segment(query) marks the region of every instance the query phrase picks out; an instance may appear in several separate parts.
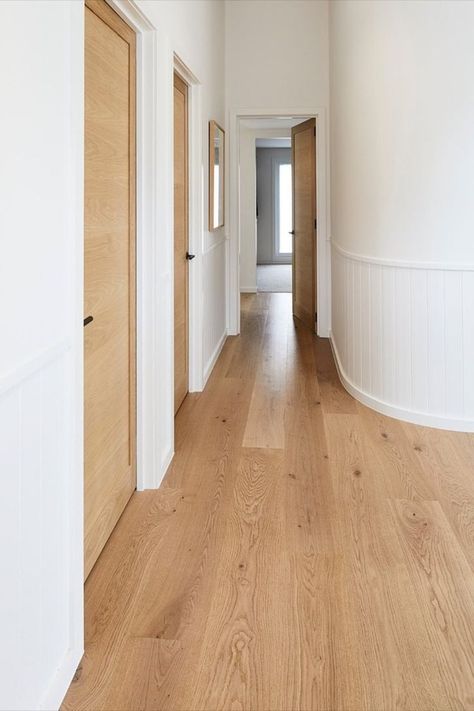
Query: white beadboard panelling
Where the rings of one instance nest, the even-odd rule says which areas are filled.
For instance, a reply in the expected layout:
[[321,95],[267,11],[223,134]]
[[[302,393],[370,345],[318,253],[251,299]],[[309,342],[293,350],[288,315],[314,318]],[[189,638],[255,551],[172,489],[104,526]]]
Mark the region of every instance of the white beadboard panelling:
[[[454,272],[450,271],[444,275],[445,286],[445,339],[446,377],[446,413],[455,416],[460,407],[463,407],[464,395],[464,338],[463,315],[463,290],[462,286],[463,276],[462,272]],[[472,328],[472,324],[466,323],[466,328]]]
[[370,300],[371,322],[371,338],[370,342],[371,358],[371,390],[379,393],[383,393],[382,352],[383,318],[381,297],[382,287],[382,269],[375,270],[371,269],[371,283]]
[[440,264],[423,266],[418,263],[412,266],[356,256],[340,249],[332,243],[332,266],[333,319],[331,339],[341,379],[351,393],[366,404],[388,415],[430,426],[463,431],[474,431],[474,271],[469,266],[464,270],[456,270],[450,263],[444,270]]
[[370,292],[370,270],[365,263],[360,270],[360,303],[365,305],[365,308],[360,307],[359,320],[360,345],[361,349],[360,378],[361,386],[365,389],[370,388],[371,384],[370,376],[371,370],[371,350],[370,345],[371,331]]
[[428,410],[434,412],[444,412],[446,407],[446,361],[444,357],[445,350],[446,324],[444,302],[445,286],[444,271],[434,270],[427,273],[429,299],[427,305],[427,329],[428,339],[427,346],[429,363],[427,388],[428,394]]
[[5,582],[0,588],[0,620],[2,643],[0,647],[1,685],[0,709],[37,709],[72,647],[71,626],[73,599],[70,595],[70,518],[67,504],[69,495],[72,465],[68,452],[71,445],[70,416],[70,357],[68,352],[57,349],[52,361],[45,364],[39,359],[41,366],[25,377],[21,374],[18,383],[9,387],[0,397],[0,470],[2,474],[2,496],[0,500],[0,519],[2,523],[2,575]]
[[83,653],[82,499],[83,495],[82,459],[83,245],[83,70],[84,59],[83,3],[67,0],[60,2],[0,2],[0,23],[6,30],[0,44],[3,110],[0,114],[1,168],[0,172],[2,256],[0,263],[0,320],[2,324],[2,344],[0,350],[0,573],[0,709],[11,711],[58,708]]
[[[404,269],[396,269],[395,274],[394,299],[396,303],[395,336],[395,342],[397,346],[396,355],[394,353],[395,365],[395,381],[396,385],[393,403],[398,407],[403,407],[404,403],[411,402],[412,394],[412,338],[410,305],[411,291],[410,270]],[[372,269],[369,263],[368,268]]]
[[[428,371],[428,329],[427,286],[426,281],[427,275],[425,270],[410,270],[411,287],[410,291],[411,297],[411,332],[412,388],[412,407],[417,411],[423,412],[428,410],[428,381],[427,377]],[[388,272],[394,271],[388,268]]]
[[474,352],[474,281],[471,274],[467,273],[463,273],[463,281],[462,285],[463,297],[463,327],[464,339],[463,360],[464,402],[465,412],[474,412],[474,370],[472,361]]
[[204,272],[208,275],[203,284],[203,330],[204,342],[203,347],[204,383],[209,375],[209,369],[215,362],[215,355],[219,350],[224,335],[226,331],[225,275],[225,240],[221,239],[203,254]]

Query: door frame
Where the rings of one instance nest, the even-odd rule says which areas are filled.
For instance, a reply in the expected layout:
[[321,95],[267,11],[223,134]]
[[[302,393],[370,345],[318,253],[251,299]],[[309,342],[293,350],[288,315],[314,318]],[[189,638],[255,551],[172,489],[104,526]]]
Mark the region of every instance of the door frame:
[[151,23],[146,14],[131,0],[105,0],[133,28],[137,36],[137,146],[137,229],[136,238],[137,260],[137,490],[158,488],[174,455],[174,325],[173,292],[174,288],[173,121],[173,78],[175,70],[189,86],[189,247],[195,254],[189,280],[189,392],[201,391],[204,383],[202,321],[203,316],[202,289],[203,196],[204,184],[201,172],[203,138],[201,85],[197,77],[174,52],[166,35]]
[[329,147],[327,129],[327,109],[319,107],[310,107],[289,109],[258,109],[234,108],[229,111],[229,128],[228,134],[230,162],[227,168],[228,172],[227,184],[232,198],[227,200],[228,210],[227,219],[230,226],[226,244],[227,248],[227,326],[229,335],[238,335],[240,331],[240,272],[239,261],[240,239],[239,190],[239,162],[240,124],[241,120],[250,119],[299,118],[302,122],[310,118],[316,117],[316,198],[318,227],[317,232],[317,249],[316,302],[318,306],[317,335],[324,337],[329,337],[331,318],[330,290],[331,285],[329,188]]
[[203,194],[204,185],[201,174],[201,167],[203,151],[202,126],[202,90],[199,80],[175,52],[173,67],[174,71],[188,86],[187,106],[188,118],[188,249],[195,257],[189,264],[188,279],[188,392],[200,392],[204,387],[203,371],[202,325],[203,313],[202,292],[201,288],[202,276]]

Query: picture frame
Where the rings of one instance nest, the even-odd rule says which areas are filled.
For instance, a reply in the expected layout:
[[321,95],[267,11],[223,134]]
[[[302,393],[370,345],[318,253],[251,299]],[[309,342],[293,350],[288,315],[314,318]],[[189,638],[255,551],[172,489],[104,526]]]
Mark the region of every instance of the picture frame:
[[214,231],[224,226],[225,222],[225,130],[215,121],[210,119],[209,124],[209,231]]

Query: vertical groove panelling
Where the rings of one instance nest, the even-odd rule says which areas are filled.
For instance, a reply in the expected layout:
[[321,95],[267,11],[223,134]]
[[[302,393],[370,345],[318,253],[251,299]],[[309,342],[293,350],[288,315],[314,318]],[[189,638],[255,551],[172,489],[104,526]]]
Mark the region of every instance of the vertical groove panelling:
[[382,362],[380,357],[381,353],[382,321],[380,291],[381,293],[381,271],[379,266],[371,267],[371,292],[370,296],[371,300],[372,327],[371,336],[372,372],[372,388],[374,392],[381,393],[383,388],[382,375],[381,370]]
[[[21,513],[19,551],[20,608],[22,612],[19,622],[18,636],[22,657],[21,662],[25,678],[34,678],[35,666],[43,657],[41,629],[41,616],[35,613],[42,601],[38,599],[38,593],[41,589],[41,573],[42,569],[41,550],[41,520],[42,512],[41,429],[40,424],[42,407],[31,407],[31,403],[39,403],[41,399],[41,388],[40,379],[37,375],[25,381],[19,392],[21,405],[20,436],[19,448],[20,456],[20,489]],[[28,700],[26,685],[21,685],[19,701],[24,707]],[[36,535],[28,534],[29,530],[35,531]]]
[[44,693],[45,683],[51,682],[51,671],[59,669],[70,646],[70,619],[68,533],[67,485],[68,467],[65,451],[68,443],[67,393],[68,387],[64,363],[66,359],[63,354],[18,382],[0,395],[0,470],[3,475],[0,502],[0,517],[5,535],[3,539],[2,575],[8,584],[0,586],[0,620],[2,639],[0,664],[2,672],[2,699],[12,700],[8,708],[35,709]]
[[396,345],[397,343],[396,360],[396,390],[394,404],[400,407],[407,406],[411,407],[412,399],[412,357],[410,299],[410,270],[404,269],[395,269],[395,297],[397,304]]
[[370,324],[369,317],[369,272],[368,265],[364,264],[360,271],[360,290],[361,294],[360,301],[361,305],[359,317],[359,329],[361,345],[360,370],[359,379],[360,387],[365,390],[370,389],[370,353],[369,342],[370,334],[369,330]]
[[370,406],[395,417],[433,426],[474,432],[474,268],[461,269],[381,262],[377,260],[349,254],[332,245],[332,265],[333,319],[331,337],[341,379],[352,394]]
[[446,413],[446,383],[445,360],[445,347],[444,343],[445,329],[444,294],[444,275],[442,271],[433,271],[428,274],[428,398],[428,408],[430,412]]
[[472,361],[474,353],[474,280],[469,272],[462,275],[463,281],[463,322],[464,342],[463,365],[464,377],[464,416],[469,418],[469,413],[474,412],[474,370]]
[[463,322],[462,287],[462,274],[453,271],[446,273],[445,278],[446,289],[445,300],[446,346],[446,416],[456,416],[457,412],[464,413],[463,383],[464,379],[463,330]]
[[412,410],[426,413],[428,405],[427,355],[428,349],[427,307],[426,271],[417,269],[410,272],[411,282],[411,332],[413,376],[412,391],[413,395]]
[[19,458],[20,432],[20,396],[18,390],[9,390],[0,401],[0,470],[2,474],[2,493],[0,497],[0,519],[2,523],[2,578],[3,582],[0,586],[0,616],[1,638],[9,644],[0,644],[0,666],[3,691],[1,695],[8,699],[14,699],[16,695],[22,695],[19,677],[13,672],[22,661],[22,645],[18,630],[19,618],[17,606],[20,590],[20,562],[18,556],[20,533],[19,499],[20,489],[20,462]]
[[203,318],[204,322],[203,326],[204,340],[203,348],[204,376],[206,380],[210,373],[221,348],[226,334],[226,308],[225,299],[216,299],[215,294],[225,294],[225,243],[223,239],[203,254],[204,266],[204,272],[209,276],[203,285]]

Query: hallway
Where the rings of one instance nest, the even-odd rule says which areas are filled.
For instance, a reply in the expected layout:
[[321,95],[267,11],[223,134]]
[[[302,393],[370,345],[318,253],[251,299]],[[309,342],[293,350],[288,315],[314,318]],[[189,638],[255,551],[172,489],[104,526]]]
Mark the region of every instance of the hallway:
[[135,493],[86,584],[86,653],[62,707],[71,710],[167,709],[177,711],[232,709],[284,711],[317,709],[349,711],[406,709],[437,710],[473,708],[474,648],[474,529],[472,505],[474,498],[474,435],[431,430],[386,418],[358,404],[340,385],[328,343],[293,325],[290,294],[243,295],[241,337],[229,338],[204,393],[188,395],[177,417],[176,455],[160,490]]
[[277,264],[261,265],[257,264],[257,290],[260,292],[275,292],[292,293],[292,264]]

